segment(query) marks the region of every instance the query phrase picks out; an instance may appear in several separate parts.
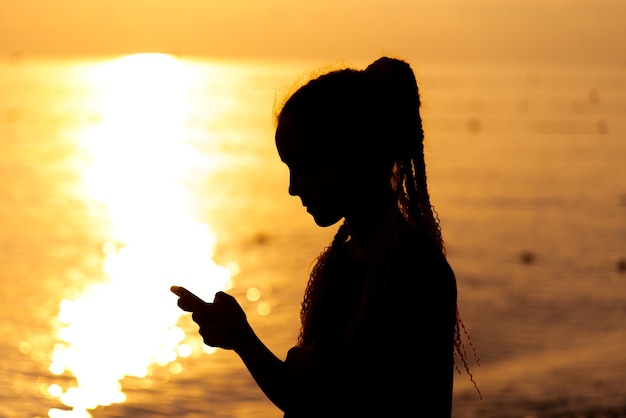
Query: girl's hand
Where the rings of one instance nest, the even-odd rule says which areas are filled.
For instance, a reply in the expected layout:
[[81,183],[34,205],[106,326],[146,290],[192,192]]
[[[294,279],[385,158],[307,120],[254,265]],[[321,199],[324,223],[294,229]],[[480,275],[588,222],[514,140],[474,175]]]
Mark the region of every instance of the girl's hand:
[[206,345],[228,349],[236,349],[255,335],[247,321],[245,313],[237,302],[235,298],[223,292],[218,292],[215,296],[213,303],[207,303],[191,292],[182,287],[172,286],[171,291],[179,297],[178,306],[188,312],[192,312],[192,318],[199,326],[199,332]]

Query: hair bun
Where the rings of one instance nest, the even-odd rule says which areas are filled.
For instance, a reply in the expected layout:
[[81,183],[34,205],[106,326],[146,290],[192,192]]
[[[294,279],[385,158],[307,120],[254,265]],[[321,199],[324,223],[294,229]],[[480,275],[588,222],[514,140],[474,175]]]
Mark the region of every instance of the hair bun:
[[412,112],[420,106],[419,97],[417,84],[413,70],[407,62],[398,59],[386,57],[381,57],[368,66],[364,71],[368,76],[383,89],[388,100],[388,104],[394,103],[394,107],[404,109],[412,109]]
[[417,84],[414,73],[409,64],[401,60],[382,56],[367,67],[364,72],[379,94],[376,95],[377,105],[381,116],[387,119],[388,137],[393,143],[392,147],[398,155],[405,155],[420,144],[415,138],[423,136],[419,112],[420,102]]
[[407,71],[413,73],[408,63],[398,59],[387,57],[381,57],[369,65],[365,70],[367,73],[375,75],[383,79],[392,79],[398,76],[399,73]]

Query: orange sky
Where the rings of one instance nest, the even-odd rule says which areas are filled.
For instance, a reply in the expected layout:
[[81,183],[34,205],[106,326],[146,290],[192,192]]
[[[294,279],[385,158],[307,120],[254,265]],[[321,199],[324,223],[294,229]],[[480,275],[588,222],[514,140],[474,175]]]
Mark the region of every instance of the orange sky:
[[163,52],[220,57],[328,57],[335,59],[347,59],[386,54],[434,59],[517,60],[626,64],[626,1],[620,0],[249,0],[0,0],[0,53],[45,54],[124,54],[138,52]]

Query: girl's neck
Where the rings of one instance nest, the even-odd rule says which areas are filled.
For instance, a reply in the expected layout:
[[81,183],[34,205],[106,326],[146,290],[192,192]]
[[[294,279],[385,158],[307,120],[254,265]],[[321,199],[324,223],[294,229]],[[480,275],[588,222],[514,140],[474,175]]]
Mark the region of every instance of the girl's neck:
[[352,257],[357,259],[366,257],[370,254],[370,250],[385,222],[391,214],[393,210],[398,210],[397,205],[393,204],[393,200],[387,199],[379,199],[376,203],[372,202],[372,204],[363,206],[356,214],[347,215],[345,219],[349,237],[349,252]]

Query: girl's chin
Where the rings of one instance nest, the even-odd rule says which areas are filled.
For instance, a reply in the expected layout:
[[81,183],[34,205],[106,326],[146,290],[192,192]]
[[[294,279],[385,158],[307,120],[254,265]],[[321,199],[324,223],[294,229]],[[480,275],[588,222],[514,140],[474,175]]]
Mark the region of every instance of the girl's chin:
[[327,227],[331,226],[335,224],[340,220],[338,219],[339,220],[329,221],[323,221],[321,222],[317,220],[315,220],[316,224],[321,227]]
[[316,224],[321,227],[326,227],[331,226],[335,224],[340,221],[343,217],[336,214],[324,213],[317,211],[311,210],[307,207],[307,211],[312,216]]

